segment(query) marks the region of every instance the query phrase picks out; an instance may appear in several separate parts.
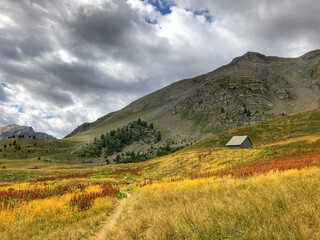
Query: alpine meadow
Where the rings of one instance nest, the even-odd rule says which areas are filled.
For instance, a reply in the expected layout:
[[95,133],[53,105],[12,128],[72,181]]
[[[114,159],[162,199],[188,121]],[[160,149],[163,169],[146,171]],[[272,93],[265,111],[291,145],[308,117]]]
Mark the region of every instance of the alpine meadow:
[[320,6],[316,0],[302,1],[194,0],[96,0],[18,1],[2,0],[0,7],[0,240],[149,240],[292,239],[320,239],[320,30]]

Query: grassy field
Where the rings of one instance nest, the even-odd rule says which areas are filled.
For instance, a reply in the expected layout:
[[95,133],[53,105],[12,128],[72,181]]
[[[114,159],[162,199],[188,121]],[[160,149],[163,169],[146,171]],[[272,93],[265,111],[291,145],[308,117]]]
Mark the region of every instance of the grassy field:
[[46,168],[54,166],[63,166],[78,162],[77,161],[74,156],[74,151],[81,143],[73,141],[53,139],[44,139],[22,138],[14,138],[0,141],[0,168],[34,168],[32,169],[41,168]]
[[[0,239],[37,239],[45,237],[49,239],[83,239],[92,237],[101,229],[103,223],[114,210],[119,202],[116,196],[121,191],[130,191],[132,196],[128,201],[113,231],[107,235],[107,239],[284,239],[314,239],[319,232],[319,212],[320,148],[320,140],[311,136],[287,141],[257,149],[231,151],[224,149],[214,149],[181,151],[171,155],[140,163],[93,167],[54,169],[6,169],[0,170],[1,179],[0,184]],[[116,190],[109,195],[100,194],[106,186],[113,186]],[[89,198],[93,192],[95,197],[87,201],[81,199]],[[79,201],[85,201],[82,206]]]
[[[259,124],[243,127],[216,135],[173,154],[147,161],[138,163],[99,166],[79,165],[71,165],[73,152],[78,143],[63,140],[15,139],[15,145],[11,139],[0,142],[1,155],[6,157],[0,159],[0,239],[92,239],[98,233],[120,202],[120,192],[130,192],[131,196],[126,203],[120,217],[111,232],[107,234],[106,239],[319,239],[320,231],[320,190],[319,186],[320,174],[320,132],[317,122],[320,112],[316,110],[305,114],[280,118]],[[232,134],[243,134],[252,136],[255,149],[228,150],[220,145]],[[20,146],[17,152],[14,146]],[[26,158],[19,159],[26,153]],[[274,131],[272,126],[278,126]]]
[[135,194],[129,201],[115,228],[107,239],[318,239],[320,234],[320,190],[319,184],[320,176],[320,168],[315,168],[299,170],[291,170],[284,172],[275,172],[260,176],[243,179],[229,179],[231,178],[186,180],[182,182],[160,183],[147,186],[137,190]]
[[49,239],[56,239],[63,231],[66,235],[62,238],[64,239],[71,237],[78,239],[91,233],[92,234],[102,220],[104,220],[112,210],[117,202],[115,196],[120,192],[117,186],[101,181],[63,181],[35,182],[31,182],[4,184],[0,185],[0,198],[2,201],[0,205],[0,239],[38,239],[42,238]]

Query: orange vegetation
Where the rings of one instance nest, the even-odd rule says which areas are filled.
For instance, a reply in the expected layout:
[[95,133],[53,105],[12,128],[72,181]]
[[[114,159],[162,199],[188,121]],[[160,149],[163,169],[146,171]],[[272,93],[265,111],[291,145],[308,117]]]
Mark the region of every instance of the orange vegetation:
[[116,196],[120,191],[119,188],[111,184],[102,184],[100,185],[102,189],[102,190],[98,192],[85,192],[79,195],[76,194],[71,198],[70,203],[71,207],[77,207],[78,210],[81,211],[87,210],[92,207],[96,198],[109,196],[112,197]]
[[19,203],[24,202],[28,202],[33,200],[50,198],[54,196],[59,196],[64,195],[64,194],[73,192],[76,189],[84,190],[88,185],[86,184],[76,183],[72,183],[74,184],[68,184],[63,186],[49,187],[30,189],[22,189],[24,190],[19,189],[9,188],[8,190],[4,190],[0,191],[0,210],[7,209],[12,209]]
[[[95,199],[108,196],[113,197],[117,195],[120,191],[118,187],[111,184],[100,184],[100,186],[97,186],[100,191],[89,192],[85,189],[91,186],[89,184],[75,183],[70,184],[52,187],[48,187],[44,184],[46,187],[41,188],[27,189],[20,189],[10,188],[6,190],[0,190],[0,210],[12,209],[16,207],[23,202],[28,203],[33,200],[46,199],[51,198],[55,196],[59,197],[68,193],[76,193],[70,200],[70,205],[72,208],[76,207],[80,211],[86,210],[92,207]],[[80,190],[81,194],[78,193]]]
[[250,176],[255,175],[263,174],[272,171],[283,171],[291,169],[297,169],[299,170],[306,167],[320,166],[320,151],[310,151],[306,152],[302,151],[297,151],[292,153],[280,156],[275,157],[271,159],[252,162],[246,163],[241,163],[237,164],[231,168],[226,171],[222,171],[218,172],[210,171],[192,174],[190,176],[191,179],[206,177],[220,177],[229,176],[237,178]]
[[142,187],[147,185],[151,185],[153,182],[153,180],[149,178],[144,178],[144,179],[137,182],[136,185],[137,186]]

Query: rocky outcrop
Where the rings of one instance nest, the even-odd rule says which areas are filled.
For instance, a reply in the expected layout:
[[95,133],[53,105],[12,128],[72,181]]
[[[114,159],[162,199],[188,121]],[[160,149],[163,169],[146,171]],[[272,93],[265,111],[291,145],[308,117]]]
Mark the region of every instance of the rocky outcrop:
[[37,138],[54,138],[54,137],[45,133],[41,132],[35,132],[32,127],[22,126],[17,125],[13,124],[14,125],[3,126],[5,127],[0,127],[0,140],[3,140],[13,136],[13,135],[16,137],[22,136],[27,137],[31,137],[35,136]]

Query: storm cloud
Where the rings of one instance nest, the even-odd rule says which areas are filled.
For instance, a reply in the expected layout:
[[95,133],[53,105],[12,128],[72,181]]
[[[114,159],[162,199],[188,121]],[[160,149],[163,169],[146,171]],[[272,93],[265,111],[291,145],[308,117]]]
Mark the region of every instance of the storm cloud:
[[316,0],[299,1],[273,0],[264,0],[260,1],[248,0],[233,1],[229,0],[167,0],[57,0],[53,1],[39,0],[5,0],[0,3],[0,126],[14,123],[33,126],[36,131],[43,131],[61,138],[83,122],[92,121],[112,111],[118,110],[138,98],[178,80],[199,75],[211,71],[248,51],[257,51],[267,55],[295,57],[320,47],[320,6]]

